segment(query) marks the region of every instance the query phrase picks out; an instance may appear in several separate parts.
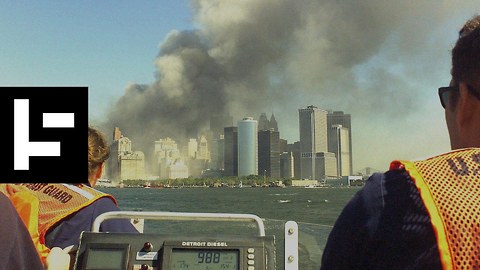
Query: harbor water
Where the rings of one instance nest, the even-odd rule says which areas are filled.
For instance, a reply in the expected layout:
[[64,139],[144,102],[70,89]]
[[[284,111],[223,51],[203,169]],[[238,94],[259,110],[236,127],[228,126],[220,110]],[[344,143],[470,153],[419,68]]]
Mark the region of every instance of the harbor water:
[[[283,255],[285,230],[284,226],[286,221],[294,221],[298,223],[299,269],[319,269],[321,262],[321,256],[329,234],[338,216],[345,205],[359,189],[358,187],[330,188],[228,188],[99,188],[104,192],[114,195],[117,200],[121,210],[136,211],[154,211],[204,213],[224,213],[253,214],[258,216],[264,220],[266,235],[274,235],[276,240],[276,269],[283,269],[285,260]],[[220,222],[198,222],[146,220],[144,232],[150,233],[190,235],[239,235],[256,233],[255,226],[250,225]]]
[[345,205],[359,189],[354,187],[346,188],[300,188],[288,187],[286,188],[164,188],[160,189],[154,188],[101,188],[100,190],[115,196],[122,210],[159,211],[192,212],[236,213],[255,214],[262,218],[280,220],[292,220],[298,222],[311,223],[332,226]]

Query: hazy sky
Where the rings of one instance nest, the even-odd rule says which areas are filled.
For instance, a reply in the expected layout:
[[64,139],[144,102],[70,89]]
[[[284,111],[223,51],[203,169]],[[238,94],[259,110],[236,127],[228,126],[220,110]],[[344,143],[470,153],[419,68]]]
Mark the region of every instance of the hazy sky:
[[185,126],[201,129],[206,125],[205,114],[231,113],[235,122],[245,116],[257,118],[264,111],[269,118],[273,112],[279,123],[280,136],[292,143],[298,139],[298,109],[312,104],[326,110],[341,110],[352,115],[354,166],[355,171],[368,166],[384,170],[392,159],[416,159],[449,150],[449,142],[443,112],[438,100],[437,88],[449,84],[450,51],[456,39],[458,30],[465,20],[479,12],[477,0],[454,1],[428,0],[405,1],[309,0],[302,1],[262,0],[229,1],[223,0],[187,0],[139,1],[104,0],[100,1],[0,1],[0,85],[80,85],[89,87],[90,123],[117,125],[132,139],[141,138],[147,134],[156,140]]

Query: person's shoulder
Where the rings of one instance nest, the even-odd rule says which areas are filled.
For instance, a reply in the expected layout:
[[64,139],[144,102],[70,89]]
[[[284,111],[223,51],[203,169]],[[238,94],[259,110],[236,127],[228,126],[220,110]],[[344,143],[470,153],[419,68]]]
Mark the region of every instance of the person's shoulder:
[[108,197],[101,197],[91,202],[85,207],[81,208],[76,215],[80,217],[80,216],[85,217],[89,217],[93,216],[95,217],[103,213],[110,211],[118,211],[119,209],[118,207],[112,199]]
[[106,196],[98,199],[93,202],[92,205],[93,206],[99,211],[108,211],[119,210],[119,208],[111,197]]
[[6,195],[0,192],[0,206],[1,206],[3,210],[5,206],[6,207],[10,207],[11,202],[10,201]]
[[378,173],[374,173],[370,176],[368,178],[365,182],[365,184],[363,188],[362,187],[362,192],[363,194],[367,194],[372,193],[370,192],[376,193],[380,190],[385,180],[385,173],[384,173],[376,172]]

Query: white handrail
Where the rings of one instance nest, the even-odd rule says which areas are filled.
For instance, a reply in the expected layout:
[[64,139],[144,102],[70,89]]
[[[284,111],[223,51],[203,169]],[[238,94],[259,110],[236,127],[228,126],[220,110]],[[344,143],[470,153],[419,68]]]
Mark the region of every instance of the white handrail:
[[125,218],[139,218],[157,220],[185,220],[208,221],[252,221],[256,222],[259,236],[265,236],[265,229],[263,221],[260,217],[252,214],[242,214],[220,213],[198,213],[176,212],[155,212],[125,211],[110,211],[102,214],[97,217],[92,225],[92,232],[99,232],[100,224],[106,220]]

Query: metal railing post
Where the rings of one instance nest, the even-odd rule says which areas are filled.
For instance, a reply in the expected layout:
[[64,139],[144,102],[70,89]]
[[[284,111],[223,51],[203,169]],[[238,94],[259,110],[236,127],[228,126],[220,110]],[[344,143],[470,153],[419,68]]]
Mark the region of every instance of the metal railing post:
[[285,270],[298,270],[298,265],[299,261],[298,254],[298,235],[299,233],[298,228],[298,224],[294,221],[287,221],[285,224]]

